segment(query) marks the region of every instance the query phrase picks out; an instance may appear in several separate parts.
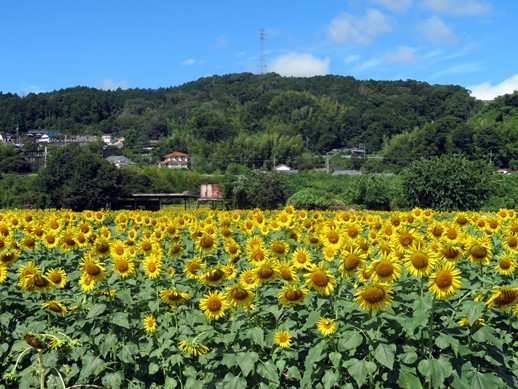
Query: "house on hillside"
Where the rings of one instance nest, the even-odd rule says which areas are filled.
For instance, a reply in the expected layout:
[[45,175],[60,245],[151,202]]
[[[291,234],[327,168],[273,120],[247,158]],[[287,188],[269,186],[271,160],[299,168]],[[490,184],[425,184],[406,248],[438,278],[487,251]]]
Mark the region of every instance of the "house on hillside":
[[105,159],[112,163],[118,168],[122,168],[130,164],[134,164],[134,163],[124,156],[121,155],[117,156],[110,156]]
[[178,151],[174,152],[163,156],[163,161],[158,162],[159,167],[163,167],[181,169],[189,169],[189,155]]
[[290,167],[284,164],[279,164],[273,167],[274,172],[275,171],[290,174],[298,173],[298,170],[290,168]]

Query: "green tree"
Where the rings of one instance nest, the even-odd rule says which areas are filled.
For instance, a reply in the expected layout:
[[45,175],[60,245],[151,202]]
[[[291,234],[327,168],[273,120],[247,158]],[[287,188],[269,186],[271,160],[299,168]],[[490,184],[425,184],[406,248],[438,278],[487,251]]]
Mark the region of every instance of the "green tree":
[[119,171],[115,166],[90,151],[82,149],[75,143],[62,148],[57,148],[52,151],[46,167],[42,169],[36,182],[37,188],[44,193],[42,204],[38,204],[43,207],[68,208],[78,212],[87,209],[95,210],[108,207],[112,199],[118,197],[121,192]]
[[451,156],[433,157],[429,159],[423,159],[416,161],[403,170],[402,174],[403,184],[403,198],[408,207],[417,207],[430,208],[443,211],[468,210],[477,210],[491,192],[494,186],[494,181],[491,170],[488,165],[478,162],[470,161],[464,157],[455,155]]

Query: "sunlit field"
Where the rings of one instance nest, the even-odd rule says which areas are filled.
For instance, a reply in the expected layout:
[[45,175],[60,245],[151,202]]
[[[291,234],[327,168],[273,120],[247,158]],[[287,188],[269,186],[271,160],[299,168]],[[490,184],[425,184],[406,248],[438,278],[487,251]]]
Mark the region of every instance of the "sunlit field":
[[421,388],[518,388],[518,286],[515,278],[518,254],[518,220],[514,210],[503,209],[496,213],[439,213],[424,208],[405,212],[338,211],[334,212],[302,211],[288,207],[277,211],[164,210],[160,212],[122,211],[5,210],[0,217],[0,388],[251,388]]

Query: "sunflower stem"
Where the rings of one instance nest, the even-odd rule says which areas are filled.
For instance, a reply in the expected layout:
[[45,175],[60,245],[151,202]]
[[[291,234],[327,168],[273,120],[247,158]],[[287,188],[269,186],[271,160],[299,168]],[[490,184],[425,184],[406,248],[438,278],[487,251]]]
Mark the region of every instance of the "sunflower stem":
[[40,348],[38,351],[38,361],[40,377],[40,389],[45,389],[45,370],[43,364],[43,352]]
[[432,305],[430,313],[429,326],[429,351],[428,349],[429,355],[429,359],[433,358],[432,357],[433,349],[433,341],[434,325],[434,321],[435,307],[436,297],[434,296],[432,300]]

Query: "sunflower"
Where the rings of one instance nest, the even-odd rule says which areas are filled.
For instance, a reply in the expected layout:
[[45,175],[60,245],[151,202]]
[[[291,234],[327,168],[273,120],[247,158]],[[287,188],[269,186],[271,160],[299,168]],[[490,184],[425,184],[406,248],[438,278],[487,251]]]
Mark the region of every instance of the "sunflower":
[[58,244],[60,248],[64,251],[70,251],[75,249],[78,247],[78,243],[76,240],[76,232],[69,228],[64,230],[58,235]]
[[110,246],[111,241],[107,238],[101,236],[96,238],[92,244],[91,249],[91,255],[95,257],[99,257],[103,258],[108,256],[110,255],[111,245]]
[[497,256],[498,263],[495,267],[498,273],[502,274],[503,275],[509,275],[513,274],[517,266],[517,264],[515,258],[515,254],[512,253],[507,251]]
[[180,305],[186,302],[190,297],[189,293],[176,290],[169,289],[165,289],[160,292],[160,297],[162,301],[163,302],[171,307],[175,307]]
[[378,312],[384,310],[393,298],[393,290],[387,283],[373,281],[368,283],[354,294],[354,301],[358,303],[362,309],[371,312]]
[[308,272],[303,275],[306,279],[306,286],[315,290],[320,294],[326,295],[330,295],[334,289],[337,283],[336,278],[332,275],[328,269],[324,267],[324,263],[320,261],[319,265],[313,264],[310,268]]
[[274,335],[274,340],[275,344],[282,348],[286,348],[290,346],[292,338],[292,336],[289,331],[281,330],[280,331],[276,331]]
[[226,288],[227,292],[227,298],[234,306],[239,307],[249,306],[254,298],[255,294],[251,289],[244,287],[239,284],[235,284]]
[[224,316],[226,309],[228,309],[229,305],[228,301],[224,293],[220,291],[213,291],[204,295],[200,301],[199,306],[207,318],[212,319],[218,319]]
[[34,250],[37,246],[38,248],[38,243],[34,238],[34,237],[30,235],[27,235],[20,239],[20,243],[21,247],[24,251],[27,250],[27,251],[32,250]]
[[89,291],[90,291],[94,288],[96,281],[89,276],[88,274],[84,273],[80,276],[79,282],[79,286],[80,284],[82,290],[86,292]]
[[196,356],[201,355],[208,353],[209,350],[207,346],[197,342],[196,340],[192,341],[182,340],[178,343],[178,347],[182,352]]
[[52,300],[41,304],[41,307],[49,309],[49,310],[59,314],[63,317],[67,316],[68,312],[66,307],[60,302],[56,300]]
[[217,245],[217,241],[214,235],[203,233],[202,235],[195,240],[195,246],[198,251],[203,253],[206,255],[210,253],[216,249]]
[[44,291],[51,289],[54,285],[46,276],[38,272],[37,273],[31,274],[24,277],[22,283],[22,288],[26,291],[32,291],[37,289]]
[[434,267],[436,263],[436,255],[429,246],[424,246],[415,242],[414,242],[407,251],[404,258],[404,263],[405,267],[409,273],[415,276],[427,276],[432,272]]
[[344,242],[345,238],[342,232],[336,224],[329,224],[324,227],[322,232],[319,237],[322,244],[326,247],[331,247],[339,250],[342,246]]
[[437,253],[437,260],[443,261],[456,262],[462,257],[464,250],[460,242],[456,241],[441,241]]
[[252,288],[256,287],[259,283],[259,280],[256,275],[254,271],[254,269],[243,269],[239,275],[239,283],[244,287]]
[[265,246],[264,240],[259,236],[252,236],[247,240],[246,244],[246,248],[247,252],[250,252],[254,250],[259,248],[263,249]]
[[305,298],[309,292],[307,288],[294,286],[295,285],[285,285],[282,289],[278,295],[278,299],[281,304],[285,306],[289,306],[291,307],[303,302]]
[[448,262],[443,265],[438,266],[430,276],[428,284],[429,290],[439,299],[446,299],[452,297],[456,290],[460,289],[461,283],[460,270],[456,269],[453,263]]
[[5,265],[0,265],[0,283],[4,282],[6,280],[7,276],[7,271],[8,267]]
[[286,257],[289,251],[289,245],[285,240],[279,239],[273,239],[269,244],[269,250],[274,256],[278,258],[282,258]]
[[471,325],[467,317],[462,317],[458,322],[459,326],[463,327],[467,327],[478,326],[478,327],[485,326],[485,322],[484,319],[480,318],[476,319]]
[[161,272],[163,264],[162,260],[157,256],[153,255],[151,255],[147,257],[142,261],[142,264],[145,274],[150,278],[154,279],[158,277]]
[[137,242],[137,246],[138,252],[144,255],[145,256],[149,256],[153,254],[157,254],[161,252],[160,244],[153,239],[151,238],[142,238],[141,240]]
[[443,225],[444,230],[442,234],[440,239],[442,240],[449,241],[459,241],[463,238],[464,234],[462,233],[459,225],[452,223],[445,222]]
[[340,261],[338,269],[343,278],[351,278],[354,274],[357,268],[363,264],[367,259],[368,255],[362,251],[359,247],[350,247],[347,249],[342,249],[340,253]]
[[128,247],[123,240],[117,239],[113,240],[112,239],[111,246],[112,244],[111,251],[111,256],[114,258],[122,258],[127,257],[128,253]]
[[474,263],[479,263],[483,265],[488,265],[490,262],[492,256],[491,243],[490,239],[485,237],[481,238],[473,237],[468,238],[466,245],[466,250],[465,252],[469,260]]
[[207,269],[200,275],[199,280],[205,285],[214,286],[220,284],[227,279],[227,275],[223,269],[219,264],[218,266],[211,268]]
[[290,282],[294,282],[298,281],[298,277],[293,266],[293,262],[289,261],[283,261],[277,263],[277,270],[281,278],[285,281]]
[[[19,269],[18,270],[18,286],[23,287],[24,279],[27,276],[34,274],[40,273],[40,270],[38,266],[32,261],[28,261],[26,265],[21,265]],[[5,267],[6,271],[7,269],[7,265],[0,265],[0,266]]]
[[256,277],[260,283],[264,283],[272,281],[278,277],[279,273],[276,266],[276,262],[272,260],[267,260],[257,265],[254,269],[254,273]]
[[268,253],[264,248],[260,247],[256,247],[246,252],[248,253],[247,254],[247,258],[252,264],[256,265],[260,264],[265,261],[267,261],[269,257]]
[[387,255],[381,254],[380,256],[381,258],[372,262],[369,266],[372,273],[373,279],[382,282],[391,283],[398,279],[401,275],[401,265],[398,260],[397,257],[391,254]]
[[241,252],[241,249],[239,245],[234,239],[230,238],[229,238],[224,241],[223,246],[225,252],[229,254],[231,258],[234,258],[239,256]]
[[0,265],[7,266],[11,265],[17,261],[19,257],[19,253],[16,251],[5,251],[7,252],[0,253]]
[[336,324],[334,320],[321,317],[317,322],[317,328],[320,333],[324,336],[328,336],[334,333],[335,331]]
[[200,273],[202,272],[205,267],[205,263],[204,265],[200,257],[193,257],[193,258],[187,261],[184,267],[183,273],[188,277],[194,279],[196,279],[200,277]]
[[347,237],[350,239],[355,239],[361,237],[362,231],[363,233],[363,228],[361,223],[357,221],[353,221],[355,222],[349,222],[342,227],[342,229]]
[[85,255],[82,260],[79,264],[80,269],[83,274],[87,274],[91,279],[97,282],[102,280],[106,278],[104,263],[87,255]]
[[505,311],[507,307],[511,307],[515,306],[518,301],[518,287],[513,287],[503,286],[498,289],[491,290],[491,296],[486,303],[487,308],[490,309],[495,306],[499,307],[501,312]]
[[149,314],[143,319],[143,326],[145,331],[149,333],[156,331],[157,326],[157,322],[154,316],[155,315]]
[[297,247],[293,252],[291,255],[291,261],[294,267],[298,269],[302,269],[310,267],[312,258],[312,256],[310,252],[307,248],[303,247]]
[[131,276],[135,271],[135,261],[128,257],[114,257],[112,263],[112,267],[113,271],[121,276],[121,278],[125,278]]
[[67,276],[65,272],[62,268],[52,268],[47,270],[45,274],[46,276],[52,283],[60,288],[64,288],[66,284],[67,280]]
[[168,257],[176,258],[180,257],[184,250],[184,248],[181,241],[177,241],[173,243],[167,252]]
[[281,210],[276,216],[276,219],[279,224],[284,227],[287,227],[291,225],[293,219],[293,215],[285,210]]

